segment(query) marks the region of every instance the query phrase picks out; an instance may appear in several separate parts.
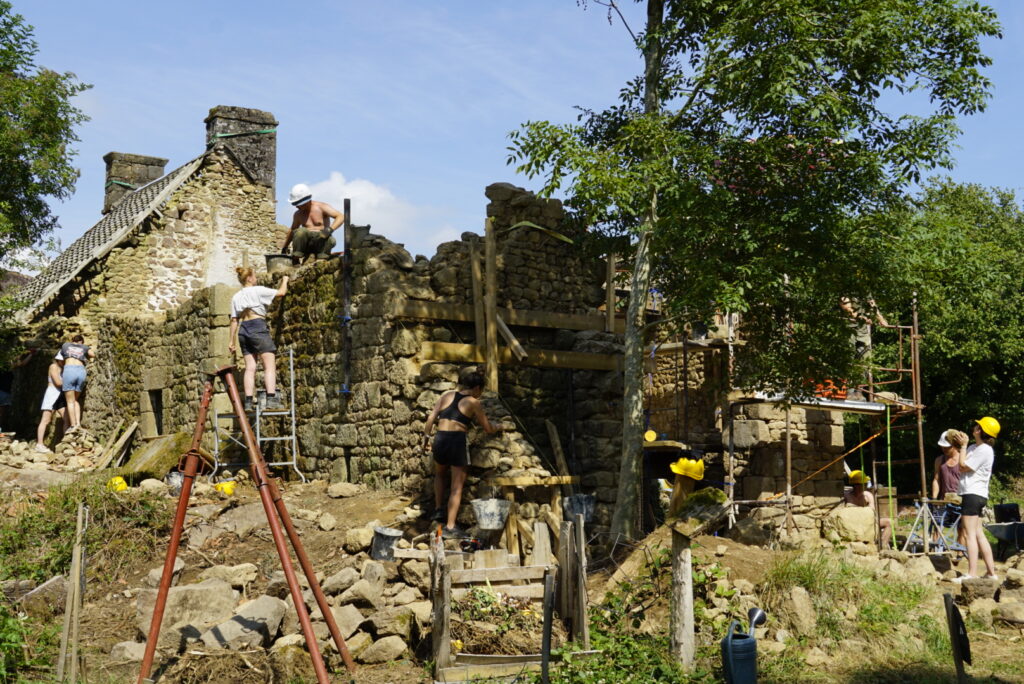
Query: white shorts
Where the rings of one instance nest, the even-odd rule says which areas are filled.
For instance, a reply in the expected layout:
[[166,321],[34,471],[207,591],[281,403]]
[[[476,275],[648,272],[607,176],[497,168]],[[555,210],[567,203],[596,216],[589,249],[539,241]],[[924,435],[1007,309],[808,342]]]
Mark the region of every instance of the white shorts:
[[48,384],[41,405],[41,410],[48,411],[58,410],[64,408],[66,404],[64,397],[63,392],[52,384]]

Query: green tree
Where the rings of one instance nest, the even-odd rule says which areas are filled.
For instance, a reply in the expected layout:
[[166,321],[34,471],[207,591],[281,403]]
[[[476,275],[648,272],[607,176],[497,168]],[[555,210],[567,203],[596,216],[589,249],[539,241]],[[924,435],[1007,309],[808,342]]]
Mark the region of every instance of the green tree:
[[900,248],[892,254],[894,267],[904,269],[912,287],[918,292],[923,335],[921,349],[927,439],[947,428],[965,429],[971,420],[987,414],[999,418],[1003,429],[999,440],[1012,467],[1019,470],[1024,463],[1018,444],[1024,420],[1024,378],[1019,371],[1024,363],[1024,214],[1013,192],[970,184],[958,184],[947,178],[930,180],[908,208]]
[[87,119],[85,115],[70,103],[73,97],[90,86],[80,83],[72,73],[58,73],[34,64],[38,47],[32,36],[32,29],[7,1],[0,0],[0,170],[0,255],[7,258],[16,250],[34,245],[55,228],[57,221],[48,204],[48,199],[64,199],[73,191],[78,172],[71,164],[74,153],[69,146],[78,140],[74,128]]
[[[979,70],[990,63],[980,50],[979,39],[999,32],[993,10],[975,3],[950,0],[646,0],[646,30],[634,39],[645,60],[645,72],[622,88],[618,103],[602,111],[583,110],[577,124],[528,123],[511,135],[510,161],[529,176],[543,176],[545,194],[563,188],[577,220],[610,237],[628,236],[632,249],[632,293],[626,335],[623,453],[612,534],[634,535],[641,464],[643,311],[652,278],[667,297],[671,322],[710,322],[717,311],[741,312],[746,345],[737,360],[737,379],[746,386],[801,393],[808,379],[851,377],[855,370],[848,325],[837,305],[840,296],[891,303],[901,289],[898,275],[884,271],[901,225],[891,219],[907,183],[918,179],[922,168],[950,165],[949,148],[958,131],[954,118],[983,110],[990,84]],[[890,113],[899,96],[915,91],[928,95],[932,111],[918,116]],[[593,2],[619,12],[615,0]]]

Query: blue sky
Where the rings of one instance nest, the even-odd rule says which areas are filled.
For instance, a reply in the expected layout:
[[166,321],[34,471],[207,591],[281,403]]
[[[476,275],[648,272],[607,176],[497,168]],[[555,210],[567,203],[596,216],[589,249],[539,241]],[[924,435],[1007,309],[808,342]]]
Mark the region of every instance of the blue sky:
[[[508,132],[527,120],[571,121],[575,105],[601,107],[612,102],[622,84],[643,66],[620,24],[609,25],[602,7],[579,8],[575,0],[519,0],[511,2],[393,0],[373,2],[310,0],[300,3],[177,0],[167,3],[114,0],[13,0],[15,9],[33,25],[40,48],[37,63],[59,71],[72,71],[94,88],[80,96],[78,104],[92,119],[79,130],[77,165],[82,171],[75,196],[54,206],[63,224],[58,234],[65,247],[99,219],[104,184],[102,156],[111,150],[169,158],[168,170],[198,155],[204,147],[204,118],[211,107],[222,104],[266,109],[278,117],[278,221],[290,222],[287,190],[296,181],[311,184],[318,197],[337,204],[345,195],[353,199],[353,220],[408,246],[411,252],[432,255],[436,244],[468,230],[481,232],[487,202],[482,189],[495,180],[532,185],[505,163]],[[985,45],[996,63],[989,71],[995,94],[985,114],[964,120],[955,179],[1020,190],[1019,161],[1024,150],[1019,124],[1024,82],[1024,2],[993,1],[1004,27],[1004,39]],[[635,30],[642,26],[641,6],[624,2]]]

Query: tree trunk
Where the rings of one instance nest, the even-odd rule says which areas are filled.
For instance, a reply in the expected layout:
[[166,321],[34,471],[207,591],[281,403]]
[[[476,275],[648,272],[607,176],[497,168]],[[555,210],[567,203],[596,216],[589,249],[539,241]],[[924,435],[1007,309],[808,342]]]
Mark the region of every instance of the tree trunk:
[[[651,187],[650,192],[650,205],[641,229],[634,258],[630,297],[625,330],[624,361],[623,443],[618,490],[611,531],[613,537],[635,538],[638,530],[639,498],[642,474],[643,393],[643,330],[647,297],[650,284],[650,245],[657,218],[657,188]],[[643,48],[645,61],[644,108],[646,114],[656,114],[659,110],[658,88],[662,69],[661,31],[664,12],[664,0],[647,0],[647,24]]]

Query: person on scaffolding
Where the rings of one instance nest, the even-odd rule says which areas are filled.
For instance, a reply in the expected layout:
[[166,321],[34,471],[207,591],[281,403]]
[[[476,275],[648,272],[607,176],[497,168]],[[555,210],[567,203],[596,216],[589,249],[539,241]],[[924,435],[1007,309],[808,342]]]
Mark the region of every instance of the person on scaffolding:
[[262,361],[264,372],[264,382],[267,396],[265,409],[270,410],[281,410],[284,406],[276,390],[276,348],[266,321],[267,308],[276,297],[284,296],[287,292],[288,275],[282,276],[279,287],[275,289],[258,285],[254,269],[250,267],[239,267],[235,270],[243,288],[232,297],[229,336],[229,353],[234,356],[237,339],[244,358],[245,368],[243,377],[244,399],[244,410],[251,411],[254,406],[255,380],[257,360]]
[[[873,315],[873,319],[865,314],[849,297],[841,297],[839,304],[841,311],[847,316],[850,329],[850,342],[854,349],[857,362],[866,364],[870,362],[872,349],[871,326],[874,321],[885,327],[889,324],[871,297],[867,301],[868,306]],[[847,395],[847,400],[862,401],[866,398],[859,388],[855,387]],[[866,375],[862,380],[866,382]]]
[[329,259],[337,241],[332,233],[344,224],[344,215],[325,202],[312,201],[312,193],[309,187],[300,183],[293,187],[289,196],[289,202],[296,208],[291,226],[282,247],[282,253],[286,253],[289,245],[293,244],[294,257],[303,262],[310,257],[315,261]]
[[[441,534],[445,538],[462,538],[466,534],[457,526],[456,521],[470,461],[469,456],[467,434],[475,419],[487,434],[496,432],[500,429],[489,422],[479,399],[483,393],[484,381],[482,374],[473,369],[465,369],[459,374],[458,389],[445,392],[438,399],[425,425],[422,448],[426,450],[434,424],[438,427],[431,447],[436,466],[434,483],[435,511],[431,519],[445,524]],[[450,473],[450,494],[445,508],[444,490]]]
[[976,578],[979,553],[983,559],[986,567],[985,579],[998,579],[995,570],[993,553],[982,526],[980,516],[987,502],[994,459],[994,442],[1000,431],[1000,423],[994,418],[986,416],[975,421],[972,429],[974,444],[967,446],[967,439],[949,440],[957,447],[960,476],[958,491],[962,500],[962,524],[968,560],[967,574],[955,579],[957,583]]
[[[861,470],[854,470],[849,475],[849,481],[852,487],[852,491],[844,493],[844,500],[848,505],[875,509],[875,500],[873,494],[867,490],[867,486],[870,482],[870,478]],[[892,533],[892,523],[890,518],[879,515],[880,547],[884,548],[888,546]]]

